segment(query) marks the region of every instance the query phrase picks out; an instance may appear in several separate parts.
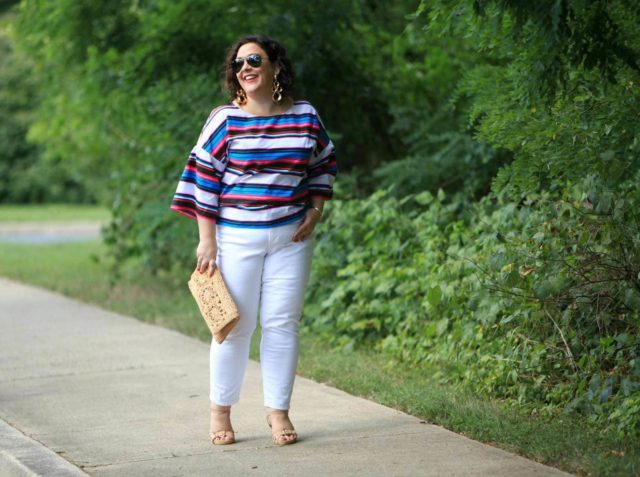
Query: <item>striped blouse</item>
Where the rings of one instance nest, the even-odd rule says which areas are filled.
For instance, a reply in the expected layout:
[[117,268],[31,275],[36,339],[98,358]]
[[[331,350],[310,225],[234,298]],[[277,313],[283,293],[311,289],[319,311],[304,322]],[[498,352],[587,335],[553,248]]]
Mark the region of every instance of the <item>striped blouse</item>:
[[231,103],[220,106],[212,111],[186,163],[170,208],[193,219],[201,218],[221,224],[237,227],[263,228],[284,225],[302,219],[312,197],[332,198],[332,188],[337,170],[334,147],[315,108],[308,101],[295,101],[292,107],[284,113],[271,116],[258,116],[248,113]]

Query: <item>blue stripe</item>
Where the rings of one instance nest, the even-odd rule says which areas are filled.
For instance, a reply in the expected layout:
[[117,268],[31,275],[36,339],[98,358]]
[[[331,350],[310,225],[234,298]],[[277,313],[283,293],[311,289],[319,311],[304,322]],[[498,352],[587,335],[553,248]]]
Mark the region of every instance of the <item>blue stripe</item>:
[[191,182],[195,182],[196,180],[196,172],[185,169],[181,177],[181,180]]
[[[229,156],[241,160],[262,160],[295,159],[308,159],[311,153],[311,149],[298,148],[300,149],[252,149],[242,150],[236,149],[229,151]],[[242,156],[247,156],[251,159],[246,159]]]
[[239,221],[218,217],[217,220],[218,225],[223,225],[238,228],[256,228],[258,229],[291,224],[303,218],[306,211],[304,208],[299,212],[298,212],[293,215],[271,221],[250,222],[244,221]]
[[231,194],[256,195],[266,195],[274,197],[289,197],[294,195],[307,189],[305,185],[301,184],[297,186],[286,189],[282,189],[287,186],[274,186],[274,187],[246,184],[233,184],[225,187],[222,190],[222,195]]
[[215,182],[203,179],[200,175],[196,179],[196,186],[201,189],[205,190],[209,192],[219,193],[222,189],[220,184]]
[[216,149],[220,142],[223,141],[226,135],[226,123],[222,123],[220,127],[215,131],[212,134],[205,143],[202,148],[210,154],[213,149]]
[[220,193],[222,188],[220,183],[205,179],[200,175],[197,174],[192,171],[185,170],[182,175],[180,180],[191,184],[195,184],[196,187],[200,189],[205,190],[208,192]]

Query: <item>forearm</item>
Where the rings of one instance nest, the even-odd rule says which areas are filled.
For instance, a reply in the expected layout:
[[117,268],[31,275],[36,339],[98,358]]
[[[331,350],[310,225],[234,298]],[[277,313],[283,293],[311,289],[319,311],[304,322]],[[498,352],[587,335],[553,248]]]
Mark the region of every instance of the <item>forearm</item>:
[[319,209],[319,211],[322,215],[323,207],[324,209],[325,198],[316,196],[311,198],[311,207]]
[[216,266],[217,245],[216,240],[216,222],[199,217],[197,218],[200,240],[196,250],[197,262],[196,268],[200,273],[204,273],[208,268],[209,272],[209,276],[212,276]]
[[199,237],[201,242],[207,241],[215,243],[216,237],[216,223],[212,221],[199,217],[198,218],[198,223]]

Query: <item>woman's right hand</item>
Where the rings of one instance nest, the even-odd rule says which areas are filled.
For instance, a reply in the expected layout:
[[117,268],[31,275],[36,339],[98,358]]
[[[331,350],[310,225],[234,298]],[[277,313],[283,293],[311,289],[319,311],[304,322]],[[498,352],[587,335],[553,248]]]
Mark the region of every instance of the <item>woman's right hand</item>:
[[201,239],[196,250],[197,261],[196,268],[200,273],[205,273],[208,269],[210,278],[215,270],[216,266],[217,246],[215,238],[210,239]]

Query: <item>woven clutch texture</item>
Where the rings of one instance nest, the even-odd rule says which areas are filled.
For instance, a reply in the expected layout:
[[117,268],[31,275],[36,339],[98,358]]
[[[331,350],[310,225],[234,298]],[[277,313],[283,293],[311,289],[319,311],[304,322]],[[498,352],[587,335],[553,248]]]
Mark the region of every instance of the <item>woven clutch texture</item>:
[[202,274],[196,270],[192,274],[188,282],[188,286],[197,303],[201,313],[212,334],[218,343],[222,343],[228,334],[235,326],[239,319],[239,313],[233,299],[229,293],[218,268],[216,268],[212,277],[209,277],[208,271]]

